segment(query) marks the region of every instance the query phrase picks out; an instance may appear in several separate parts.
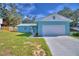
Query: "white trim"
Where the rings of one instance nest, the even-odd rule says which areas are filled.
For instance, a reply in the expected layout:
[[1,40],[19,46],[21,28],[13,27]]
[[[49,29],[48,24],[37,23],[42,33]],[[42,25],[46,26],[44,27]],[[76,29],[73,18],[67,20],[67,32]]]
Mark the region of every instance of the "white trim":
[[37,24],[31,23],[27,24],[20,24],[16,26],[37,26]]

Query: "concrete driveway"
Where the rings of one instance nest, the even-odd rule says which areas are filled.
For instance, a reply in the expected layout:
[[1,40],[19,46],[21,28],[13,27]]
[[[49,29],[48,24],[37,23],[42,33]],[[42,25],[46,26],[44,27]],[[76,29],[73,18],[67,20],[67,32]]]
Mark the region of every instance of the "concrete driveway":
[[68,36],[59,36],[57,37],[44,37],[46,41],[46,42],[48,45],[52,53],[52,55],[57,56],[79,56],[79,40]]

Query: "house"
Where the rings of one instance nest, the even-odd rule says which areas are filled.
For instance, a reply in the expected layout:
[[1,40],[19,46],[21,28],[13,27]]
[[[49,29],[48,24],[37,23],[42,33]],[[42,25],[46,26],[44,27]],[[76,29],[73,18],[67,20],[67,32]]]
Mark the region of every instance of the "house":
[[28,23],[26,24],[21,24],[17,25],[18,27],[18,32],[23,32],[32,33],[32,34],[36,33],[37,27],[37,23]]
[[21,32],[30,32],[34,34],[38,33],[38,35],[43,36],[54,36],[67,35],[70,33],[70,22],[71,20],[63,16],[56,14],[53,14],[49,15],[45,17],[41,18],[35,21],[37,22],[35,24],[31,23],[27,24],[19,24],[18,27],[18,31]]
[[0,18],[0,28],[1,30],[1,26],[3,22],[3,20],[4,19]]
[[1,26],[9,26],[9,20],[7,19],[3,19],[3,22]]

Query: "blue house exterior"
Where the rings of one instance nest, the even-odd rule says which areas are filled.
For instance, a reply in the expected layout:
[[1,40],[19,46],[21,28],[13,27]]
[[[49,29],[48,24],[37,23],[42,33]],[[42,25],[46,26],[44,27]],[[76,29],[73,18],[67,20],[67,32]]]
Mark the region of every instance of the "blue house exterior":
[[21,24],[17,25],[18,29],[17,31],[19,32],[23,32],[32,33],[32,34],[36,33],[37,28],[37,24],[35,23],[29,23],[31,24],[27,23],[29,24]]
[[50,15],[44,18],[40,19],[37,20],[35,24],[31,24],[30,26],[30,22],[28,26],[28,24],[19,24],[18,27],[18,32],[32,32],[30,33],[34,34],[38,33],[39,36],[58,36],[65,35],[69,35],[70,31],[70,19],[69,19],[57,14],[54,14]]
[[[47,35],[44,35],[43,30],[42,32],[42,27],[48,25],[64,25],[65,27],[65,33],[61,34],[53,33],[49,32],[47,36],[54,36],[63,35],[68,35],[70,32],[70,23],[65,21],[39,21],[38,24],[38,32],[40,36],[45,36]],[[46,30],[49,28],[45,29]],[[57,30],[56,29],[56,31],[57,31]]]

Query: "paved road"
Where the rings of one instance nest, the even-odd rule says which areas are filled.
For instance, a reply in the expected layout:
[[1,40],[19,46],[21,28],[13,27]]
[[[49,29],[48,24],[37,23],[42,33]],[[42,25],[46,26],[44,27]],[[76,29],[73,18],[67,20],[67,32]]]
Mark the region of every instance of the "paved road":
[[57,37],[45,37],[46,42],[48,45],[51,51],[54,56],[79,56],[79,40],[76,39],[68,36],[61,36]]

